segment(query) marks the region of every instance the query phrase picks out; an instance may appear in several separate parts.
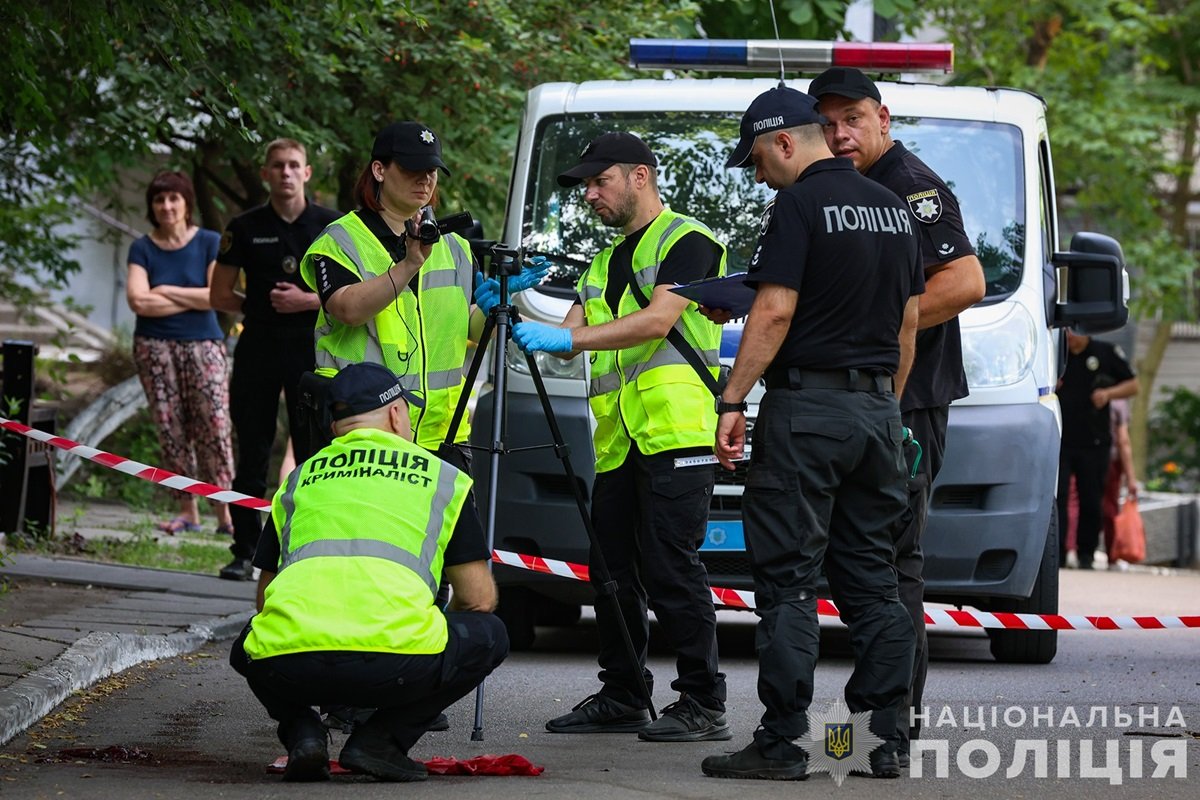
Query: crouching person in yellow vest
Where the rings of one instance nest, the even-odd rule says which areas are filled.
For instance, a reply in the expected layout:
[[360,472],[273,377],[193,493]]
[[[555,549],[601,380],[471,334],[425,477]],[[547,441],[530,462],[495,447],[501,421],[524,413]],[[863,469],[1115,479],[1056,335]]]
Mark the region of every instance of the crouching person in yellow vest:
[[[311,781],[329,778],[326,730],[313,706],[338,704],[376,709],[366,721],[355,726],[338,758],[342,767],[388,781],[413,781],[427,778],[426,768],[406,755],[436,716],[480,684],[507,656],[508,641],[503,624],[493,613],[498,595],[487,565],[489,554],[470,496],[471,478],[412,443],[408,407],[420,403],[385,366],[370,363],[345,366],[329,384],[328,399],[335,440],[293,471],[276,495],[255,562],[267,563],[264,545],[274,541],[277,567],[260,572],[257,612],[232,648],[231,662],[278,725],[278,736],[290,755],[283,780]],[[433,602],[444,570],[454,593],[445,613]]]

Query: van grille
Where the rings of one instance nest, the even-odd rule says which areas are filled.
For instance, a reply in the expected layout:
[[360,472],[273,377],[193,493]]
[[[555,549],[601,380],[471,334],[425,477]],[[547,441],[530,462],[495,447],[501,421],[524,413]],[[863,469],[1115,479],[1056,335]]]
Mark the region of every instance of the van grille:
[[954,486],[940,487],[935,491],[931,505],[936,508],[982,510],[984,506],[987,488],[980,485],[960,485]]
[[701,559],[711,579],[718,576],[747,576],[751,573],[749,560],[745,553],[721,553],[707,554],[701,551]]

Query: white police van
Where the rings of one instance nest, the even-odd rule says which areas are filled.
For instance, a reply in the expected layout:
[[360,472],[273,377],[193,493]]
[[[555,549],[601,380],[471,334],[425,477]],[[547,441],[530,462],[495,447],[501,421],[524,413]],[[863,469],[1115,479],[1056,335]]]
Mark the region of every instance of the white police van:
[[[1050,144],[1042,99],[1020,90],[879,82],[879,88],[892,116],[892,134],[942,176],[961,202],[965,225],[985,270],[987,297],[960,317],[970,396],[952,405],[944,465],[934,488],[925,540],[927,600],[985,609],[1054,614],[1058,601],[1058,537],[1054,502],[1061,425],[1055,389],[1066,351],[1061,327],[1072,323],[1096,333],[1125,323],[1127,286],[1119,244],[1101,235],[1079,234],[1072,243],[1080,252],[1059,253]],[[592,138],[607,130],[625,130],[641,136],[659,158],[659,186],[668,206],[705,222],[729,248],[729,272],[744,271],[770,191],[754,183],[753,170],[728,170],[723,165],[738,137],[739,117],[755,96],[778,83],[776,78],[606,81],[544,84],[529,91],[509,193],[503,238],[556,261],[549,281],[514,300],[525,319],[557,324],[567,314],[580,272],[615,233],[600,224],[577,189],[562,189],[555,180]],[[509,344],[505,446],[510,452],[499,459],[495,548],[587,564],[589,543],[562,466],[549,449],[523,450],[551,440],[523,355]],[[874,72],[949,71],[953,56],[948,45],[898,45],[634,40],[631,60],[638,66],[772,69],[781,53],[791,70],[815,73],[835,63]],[[586,584],[501,566],[495,571],[502,590],[501,611],[517,648],[532,643],[535,624],[570,624],[592,595]],[[703,556],[713,586],[752,588],[740,514],[745,465],[732,473],[719,468]],[[537,361],[584,492],[594,476],[583,356],[566,362],[539,352]],[[1056,631],[992,631],[991,652],[1001,661],[1047,663],[1056,655]],[[493,403],[485,394],[476,406],[475,444],[487,446]],[[721,357],[731,364],[742,329],[725,327]],[[486,493],[489,458],[475,457],[479,491]],[[760,393],[750,397],[752,422]],[[806,78],[787,82],[805,91]]]

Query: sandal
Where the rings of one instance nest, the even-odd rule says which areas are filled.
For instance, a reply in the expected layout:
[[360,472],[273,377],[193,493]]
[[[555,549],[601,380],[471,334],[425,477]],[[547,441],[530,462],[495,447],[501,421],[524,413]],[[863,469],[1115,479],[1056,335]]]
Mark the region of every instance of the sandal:
[[198,523],[194,523],[185,517],[179,516],[167,522],[156,523],[156,529],[172,535],[182,532],[196,532],[200,531],[201,527]]
[[232,523],[222,523],[217,526],[216,531],[217,535],[224,535],[233,536],[234,530]]

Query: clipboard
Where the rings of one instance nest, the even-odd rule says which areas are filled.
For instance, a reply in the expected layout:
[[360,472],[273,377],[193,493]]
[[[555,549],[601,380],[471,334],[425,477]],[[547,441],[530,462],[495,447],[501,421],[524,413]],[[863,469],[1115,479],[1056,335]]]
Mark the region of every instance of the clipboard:
[[727,310],[734,318],[746,316],[751,307],[756,296],[756,290],[745,284],[746,272],[718,278],[712,278],[672,287],[670,291],[674,292],[708,308]]

